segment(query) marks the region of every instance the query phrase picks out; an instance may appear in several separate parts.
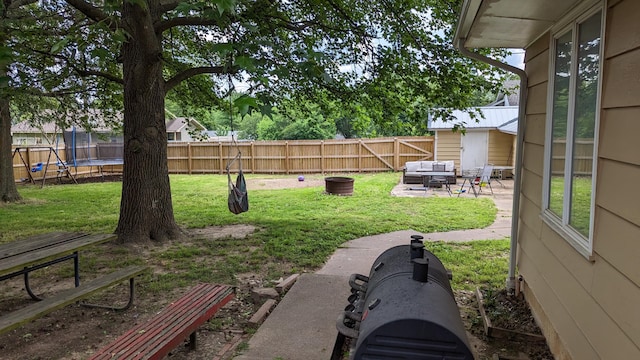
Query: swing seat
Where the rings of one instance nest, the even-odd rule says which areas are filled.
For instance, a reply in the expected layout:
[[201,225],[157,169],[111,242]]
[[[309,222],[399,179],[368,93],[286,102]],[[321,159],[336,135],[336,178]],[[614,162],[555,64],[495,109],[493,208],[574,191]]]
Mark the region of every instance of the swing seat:
[[43,163],[41,162],[40,162],[35,165],[35,166],[31,168],[31,172],[36,172],[41,171],[43,167]]
[[230,175],[228,175],[229,179],[229,185],[228,208],[232,213],[237,214],[248,211],[249,207],[247,190],[246,183],[245,179],[241,171],[240,171],[236,178],[236,182],[234,185],[231,181]]

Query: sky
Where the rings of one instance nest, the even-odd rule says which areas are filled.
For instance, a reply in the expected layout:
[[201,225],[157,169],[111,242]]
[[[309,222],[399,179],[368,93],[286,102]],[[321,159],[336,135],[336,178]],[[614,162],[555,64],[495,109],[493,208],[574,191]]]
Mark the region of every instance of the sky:
[[508,49],[513,53],[505,59],[508,64],[519,68],[524,70],[524,57],[525,51],[522,49]]

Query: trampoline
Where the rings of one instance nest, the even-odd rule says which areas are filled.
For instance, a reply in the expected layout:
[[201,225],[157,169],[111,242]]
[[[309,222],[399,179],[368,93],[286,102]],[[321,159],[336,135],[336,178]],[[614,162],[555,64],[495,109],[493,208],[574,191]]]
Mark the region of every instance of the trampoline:
[[94,167],[98,169],[101,176],[104,176],[104,167],[124,165],[124,142],[123,135],[104,133],[92,133],[84,131],[79,131],[74,127],[72,130],[64,132],[65,152],[67,166],[76,168],[76,173],[78,167],[89,167],[90,174]]

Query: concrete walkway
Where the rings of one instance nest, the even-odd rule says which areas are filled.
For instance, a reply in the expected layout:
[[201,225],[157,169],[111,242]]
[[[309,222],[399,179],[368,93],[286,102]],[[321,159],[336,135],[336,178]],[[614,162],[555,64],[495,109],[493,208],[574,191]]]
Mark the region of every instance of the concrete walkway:
[[[322,268],[315,273],[308,273],[301,276],[249,341],[249,347],[243,354],[234,358],[236,360],[328,360],[331,355],[337,334],[335,324],[337,316],[347,304],[347,298],[350,293],[348,279],[352,273],[368,274],[375,259],[384,251],[393,246],[408,244],[411,235],[419,234],[432,241],[464,241],[494,239],[503,239],[510,236],[513,186],[513,180],[502,180],[504,187],[497,183],[493,184],[494,195],[487,194],[489,189],[483,190],[481,197],[491,197],[499,210],[495,222],[487,228],[480,229],[424,234],[411,230],[400,231],[355,239],[346,243],[333,254]],[[397,196],[427,197],[432,196],[449,196],[444,190],[427,191],[409,190],[407,185],[399,184],[391,193]],[[464,197],[473,196],[463,193]]]

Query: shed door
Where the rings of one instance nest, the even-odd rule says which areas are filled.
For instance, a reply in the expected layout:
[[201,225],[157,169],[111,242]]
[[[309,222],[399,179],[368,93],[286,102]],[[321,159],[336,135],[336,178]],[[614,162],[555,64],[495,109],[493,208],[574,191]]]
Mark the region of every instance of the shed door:
[[461,136],[461,171],[473,170],[474,168],[481,167],[486,164],[488,156],[488,131],[467,131],[466,134]]

